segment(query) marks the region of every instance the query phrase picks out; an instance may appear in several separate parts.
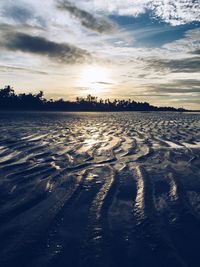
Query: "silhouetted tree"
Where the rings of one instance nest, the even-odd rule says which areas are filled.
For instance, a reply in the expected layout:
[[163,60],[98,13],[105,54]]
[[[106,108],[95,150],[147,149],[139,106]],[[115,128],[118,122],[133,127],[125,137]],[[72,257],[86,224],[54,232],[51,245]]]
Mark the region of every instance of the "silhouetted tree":
[[29,109],[36,110],[52,110],[75,111],[187,111],[182,108],[177,109],[170,107],[157,107],[153,106],[146,102],[142,103],[130,99],[126,100],[119,100],[115,99],[112,101],[108,98],[104,100],[100,98],[99,103],[97,97],[89,94],[86,98],[81,97],[77,97],[75,102],[71,101],[65,101],[64,99],[54,100],[53,99],[45,100],[43,90],[36,94],[29,93],[27,94],[24,93],[16,95],[12,87],[8,85],[1,89],[0,90],[0,109],[20,109],[20,110],[24,109],[31,110]]
[[14,91],[12,87],[8,85],[9,86],[6,86],[2,89],[0,91],[0,98],[7,98],[15,96],[14,95]]

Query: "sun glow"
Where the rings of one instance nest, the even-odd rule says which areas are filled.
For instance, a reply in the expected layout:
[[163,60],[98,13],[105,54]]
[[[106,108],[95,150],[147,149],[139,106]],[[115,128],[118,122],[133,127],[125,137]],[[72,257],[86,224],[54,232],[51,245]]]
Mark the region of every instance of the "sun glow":
[[91,91],[95,93],[102,92],[108,92],[112,82],[110,76],[110,71],[106,68],[98,66],[94,65],[96,66],[90,66],[84,67],[83,71],[82,71],[80,76],[79,85],[87,90],[88,89],[91,93]]

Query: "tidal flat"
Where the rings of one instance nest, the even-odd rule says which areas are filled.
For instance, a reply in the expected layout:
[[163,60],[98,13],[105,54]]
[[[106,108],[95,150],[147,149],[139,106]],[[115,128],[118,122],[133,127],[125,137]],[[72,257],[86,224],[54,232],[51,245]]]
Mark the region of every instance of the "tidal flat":
[[0,266],[7,267],[125,267],[200,267],[199,245],[200,235],[200,113],[159,112],[87,113],[47,112],[0,112]]

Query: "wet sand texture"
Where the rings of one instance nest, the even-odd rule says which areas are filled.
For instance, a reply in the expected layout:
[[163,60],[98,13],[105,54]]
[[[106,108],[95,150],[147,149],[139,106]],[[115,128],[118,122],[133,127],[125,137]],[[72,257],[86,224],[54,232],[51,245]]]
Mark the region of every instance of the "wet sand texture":
[[0,266],[5,267],[80,267],[200,267],[199,243],[200,239],[200,115],[193,113],[102,113],[14,113],[0,113]]

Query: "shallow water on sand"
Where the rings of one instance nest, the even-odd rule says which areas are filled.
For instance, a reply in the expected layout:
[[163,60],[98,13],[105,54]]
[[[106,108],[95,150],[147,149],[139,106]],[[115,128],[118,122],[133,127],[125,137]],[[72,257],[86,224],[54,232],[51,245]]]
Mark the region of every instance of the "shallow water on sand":
[[0,115],[0,266],[5,267],[56,267],[147,267],[187,267],[200,267],[199,245],[200,235],[200,114],[172,113],[27,113],[7,112]]

